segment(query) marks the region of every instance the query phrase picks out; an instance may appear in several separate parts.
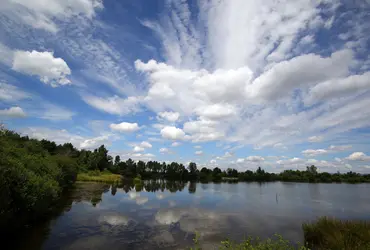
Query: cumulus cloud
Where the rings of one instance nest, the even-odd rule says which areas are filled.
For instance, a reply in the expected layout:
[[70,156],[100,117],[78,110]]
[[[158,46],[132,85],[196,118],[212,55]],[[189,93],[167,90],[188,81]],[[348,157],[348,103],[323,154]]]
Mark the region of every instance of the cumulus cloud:
[[137,123],[133,123],[124,122],[117,124],[110,124],[110,128],[115,131],[122,132],[134,132],[140,129]]
[[167,120],[167,121],[174,122],[178,120],[180,115],[178,112],[159,112],[158,115],[160,117]]
[[326,80],[336,77],[346,76],[352,57],[352,52],[349,50],[343,50],[332,54],[331,57],[326,58],[313,54],[309,54],[296,57],[290,60],[281,62],[275,65],[269,70],[257,78],[253,83],[246,86],[246,94],[251,98],[259,98],[267,100],[274,100],[291,94],[291,91],[302,86],[311,86]]
[[370,161],[370,156],[368,156],[364,153],[362,152],[355,152],[353,153],[346,158],[347,160],[356,161]]
[[174,142],[170,145],[173,147],[176,147],[181,145],[182,144],[178,142]]
[[196,151],[195,154],[198,155],[202,155],[203,153],[203,151]]
[[58,58],[54,57],[54,53],[46,51],[40,52],[34,50],[30,52],[28,51],[15,51],[14,54],[12,69],[21,73],[38,76],[43,83],[49,84],[54,87],[62,85],[70,84],[72,82],[66,77],[72,73],[66,62],[62,58]]
[[152,148],[152,144],[148,143],[150,142],[144,141],[136,145],[134,145],[133,152],[141,152],[146,150],[144,149],[151,148]]
[[185,136],[185,132],[182,129],[171,126],[165,126],[160,132],[163,138],[173,140],[183,140]]
[[26,117],[26,113],[24,112],[22,108],[18,107],[10,107],[12,108],[0,110],[0,118],[1,116],[3,117],[18,118],[22,118]]

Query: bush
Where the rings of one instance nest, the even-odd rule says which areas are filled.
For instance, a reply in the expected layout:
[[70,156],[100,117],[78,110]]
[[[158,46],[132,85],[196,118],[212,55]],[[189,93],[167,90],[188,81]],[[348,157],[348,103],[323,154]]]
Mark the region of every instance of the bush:
[[52,211],[53,206],[58,200],[63,189],[71,185],[74,181],[76,177],[77,167],[75,162],[71,159],[61,156],[51,156],[48,151],[42,148],[42,144],[36,140],[30,140],[26,137],[21,137],[16,133],[5,131],[0,134],[0,225],[0,229],[9,232],[21,226],[32,222]]
[[315,249],[333,249],[350,250],[354,249],[361,250],[366,250],[370,249],[370,223],[365,221],[343,221],[326,217],[322,217],[315,222],[303,224],[304,237],[309,246]]

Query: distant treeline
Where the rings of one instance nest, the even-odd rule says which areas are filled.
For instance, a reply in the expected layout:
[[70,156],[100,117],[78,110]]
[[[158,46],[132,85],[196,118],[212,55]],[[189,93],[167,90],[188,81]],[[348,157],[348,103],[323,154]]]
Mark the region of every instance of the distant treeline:
[[190,181],[220,181],[225,180],[266,182],[271,181],[311,182],[323,182],[327,183],[334,182],[346,182],[351,183],[370,182],[370,175],[363,175],[351,171],[346,173],[337,173],[333,174],[325,172],[318,172],[315,166],[307,166],[305,171],[295,170],[286,170],[280,173],[268,173],[260,167],[254,171],[248,170],[241,172],[235,169],[230,168],[223,170],[217,167],[211,169],[204,167],[199,169],[196,163],[190,162],[188,166],[175,162],[170,163],[154,161],[135,161],[131,159],[122,161],[119,155],[113,157],[108,154],[108,150],[103,145],[93,151],[75,149],[72,144],[68,143],[61,145],[57,145],[53,142],[42,140],[41,144],[51,155],[60,154],[67,155],[75,159],[80,171],[107,170],[113,173],[122,175],[128,178],[134,178],[138,176],[143,179],[161,179]]

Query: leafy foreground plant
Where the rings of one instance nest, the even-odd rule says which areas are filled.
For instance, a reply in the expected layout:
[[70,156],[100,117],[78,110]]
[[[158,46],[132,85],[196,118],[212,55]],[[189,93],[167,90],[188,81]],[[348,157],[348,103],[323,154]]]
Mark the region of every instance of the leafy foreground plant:
[[[247,237],[249,238],[240,243],[233,242],[229,240],[221,241],[219,249],[222,250],[232,249],[235,250],[308,250],[310,249],[303,246],[294,246],[287,240],[283,239],[280,235],[276,234],[274,238],[269,238],[265,240],[261,240],[258,238]],[[194,241],[195,245],[194,248],[189,248],[192,250],[201,250],[199,239],[199,235],[197,232]]]
[[308,223],[304,223],[302,227],[303,227],[304,235],[305,240],[309,246],[315,249],[325,250],[329,249],[348,250],[370,250],[370,223],[365,221],[343,221],[336,219],[325,217],[321,217],[316,222]]

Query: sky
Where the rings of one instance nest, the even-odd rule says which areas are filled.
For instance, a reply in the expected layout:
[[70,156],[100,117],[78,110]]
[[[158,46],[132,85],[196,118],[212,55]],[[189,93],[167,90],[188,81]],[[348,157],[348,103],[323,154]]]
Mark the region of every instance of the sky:
[[5,127],[34,138],[51,140],[60,143],[70,142],[80,149],[93,149],[103,144],[109,149],[111,155],[120,155],[122,159],[188,162],[193,161],[200,167],[236,168],[240,171],[253,170],[260,166],[270,172],[278,172],[288,169],[304,169],[308,165],[317,165],[320,171],[370,173],[370,0],[302,0],[176,0],[128,1],[112,0],[0,0],[0,121]]

